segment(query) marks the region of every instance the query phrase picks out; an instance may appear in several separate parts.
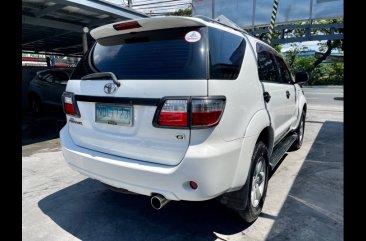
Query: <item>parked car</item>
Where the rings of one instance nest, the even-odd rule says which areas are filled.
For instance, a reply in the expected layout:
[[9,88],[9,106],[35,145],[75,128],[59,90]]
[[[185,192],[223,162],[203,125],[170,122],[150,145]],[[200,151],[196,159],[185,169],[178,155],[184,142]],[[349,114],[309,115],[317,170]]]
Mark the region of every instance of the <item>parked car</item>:
[[218,197],[221,202],[234,210],[248,223],[257,219],[263,207],[270,172],[289,149],[299,149],[303,141],[307,104],[299,83],[307,81],[307,74],[298,73],[293,77],[283,59],[271,46],[239,29],[227,26],[212,20],[190,17],[170,17],[148,18],[115,23],[96,28],[90,32],[96,42],[80,61],[67,85],[63,98],[64,109],[67,117],[67,123],[60,132],[60,137],[63,154],[70,167],[89,177],[100,181],[115,190],[125,191],[151,196],[151,205],[156,209],[160,209],[170,200],[202,201]]
[[53,69],[48,69],[37,72],[34,77],[29,83],[28,90],[28,95],[29,105],[33,113],[37,114],[41,112],[43,107],[48,106],[57,106],[62,107],[61,97],[66,87],[68,81],[73,69],[69,68],[57,68]]

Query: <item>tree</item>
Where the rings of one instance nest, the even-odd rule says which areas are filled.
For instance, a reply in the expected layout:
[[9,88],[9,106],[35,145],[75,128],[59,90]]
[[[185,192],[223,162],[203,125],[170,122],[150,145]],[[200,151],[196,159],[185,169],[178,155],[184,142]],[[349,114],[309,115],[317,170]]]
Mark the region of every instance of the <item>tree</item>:
[[[344,44],[344,40],[342,39],[340,40],[328,40],[324,43],[325,42],[322,42],[318,44],[319,48],[319,51],[322,52],[321,56],[314,61],[313,66],[310,72],[316,68],[325,60],[331,55],[332,50],[341,50],[343,51]],[[286,30],[285,33],[288,37],[300,37],[304,35],[305,34],[304,29],[296,29],[292,30]],[[329,20],[321,20],[313,21],[313,24],[324,24],[339,23],[343,23],[343,19],[333,19]],[[312,30],[312,35],[322,35],[329,34],[329,32],[328,28],[319,28],[321,29]],[[335,33],[343,33],[343,29],[334,29]],[[307,24],[307,22],[296,22],[295,25],[300,25]],[[276,37],[275,35],[274,38]]]
[[296,59],[298,54],[302,51],[304,51],[308,49],[308,47],[299,45],[295,43],[293,43],[289,45],[291,45],[291,49],[290,50],[286,52],[286,59],[289,66],[290,67],[292,67],[295,62]]
[[176,16],[188,16],[188,17],[192,16],[192,8],[187,8],[185,9],[181,9],[177,10],[174,12],[169,15]]
[[[342,39],[340,40],[329,40],[328,39],[326,43],[321,43],[317,44],[320,46],[319,49],[320,51],[325,52],[314,62],[313,66],[313,70],[314,69],[330,56],[331,52],[336,49],[344,51],[344,40]],[[321,20],[316,23],[322,24],[339,23],[343,23],[343,19],[335,19],[331,20]],[[319,29],[316,34],[329,34],[329,30],[325,29]],[[343,33],[343,29],[339,29],[335,32],[342,33]]]

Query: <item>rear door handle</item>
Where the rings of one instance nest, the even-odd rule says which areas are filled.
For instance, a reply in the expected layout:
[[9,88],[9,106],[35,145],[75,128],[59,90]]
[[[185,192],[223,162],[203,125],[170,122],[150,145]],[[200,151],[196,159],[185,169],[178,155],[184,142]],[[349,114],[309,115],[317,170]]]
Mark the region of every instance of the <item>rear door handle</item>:
[[263,93],[264,100],[268,103],[270,101],[271,97],[271,96],[267,91]]
[[286,91],[286,96],[289,100],[290,95],[290,92],[288,91]]

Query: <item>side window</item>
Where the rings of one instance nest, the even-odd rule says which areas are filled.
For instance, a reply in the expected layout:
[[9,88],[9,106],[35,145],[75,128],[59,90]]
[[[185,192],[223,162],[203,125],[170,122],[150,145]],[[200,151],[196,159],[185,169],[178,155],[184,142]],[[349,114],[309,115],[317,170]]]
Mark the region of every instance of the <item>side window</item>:
[[292,81],[291,75],[283,59],[277,56],[275,56],[278,66],[281,75],[281,79],[283,83],[291,83]]
[[212,28],[209,28],[210,69],[210,79],[235,79],[238,77],[241,67],[244,55],[246,43],[244,39],[241,37],[227,32]]
[[276,65],[275,64],[273,57],[273,55],[266,51],[262,51],[257,54],[258,58],[258,72],[260,81],[265,81],[278,82]]
[[67,74],[63,72],[59,71],[54,72],[51,74],[53,74],[55,83],[60,83],[64,81],[68,81],[69,78]]
[[47,82],[52,83],[54,80],[54,78],[52,74],[51,73],[47,73],[49,74],[44,75],[43,80]]
[[37,78],[41,81],[46,81],[45,77],[46,78],[49,74],[50,73],[46,72],[41,71],[43,72],[38,72],[37,74]]

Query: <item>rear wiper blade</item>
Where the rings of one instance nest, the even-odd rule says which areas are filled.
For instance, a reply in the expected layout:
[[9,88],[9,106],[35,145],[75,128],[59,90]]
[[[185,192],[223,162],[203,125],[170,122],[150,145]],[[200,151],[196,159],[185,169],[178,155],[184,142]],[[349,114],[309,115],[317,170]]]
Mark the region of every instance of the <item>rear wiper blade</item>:
[[120,87],[120,82],[118,82],[117,78],[114,73],[110,72],[97,72],[99,73],[94,73],[86,75],[82,77],[81,76],[81,80],[85,80],[100,79],[112,79],[113,82],[119,87]]

